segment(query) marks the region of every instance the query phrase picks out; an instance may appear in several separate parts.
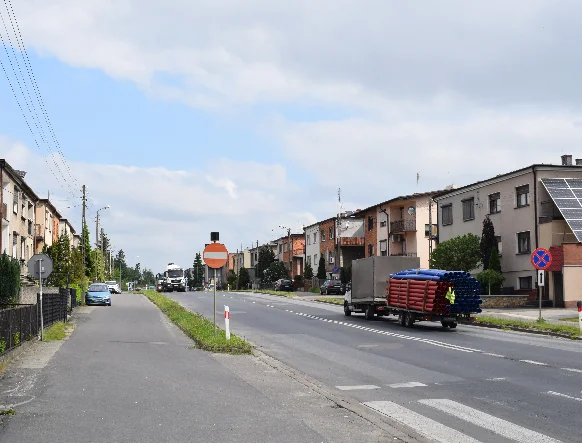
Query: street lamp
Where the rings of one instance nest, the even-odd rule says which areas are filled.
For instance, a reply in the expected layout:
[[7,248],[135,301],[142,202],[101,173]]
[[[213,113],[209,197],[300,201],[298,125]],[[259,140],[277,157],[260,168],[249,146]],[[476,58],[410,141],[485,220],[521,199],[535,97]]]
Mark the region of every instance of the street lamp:
[[[98,261],[97,250],[99,247],[99,212],[102,210],[109,209],[110,207],[111,206],[107,205],[106,206],[97,210],[96,223],[96,261],[95,265],[96,277],[96,281],[98,278],[98,272],[97,274],[98,266]],[[102,253],[103,255],[103,250]]]

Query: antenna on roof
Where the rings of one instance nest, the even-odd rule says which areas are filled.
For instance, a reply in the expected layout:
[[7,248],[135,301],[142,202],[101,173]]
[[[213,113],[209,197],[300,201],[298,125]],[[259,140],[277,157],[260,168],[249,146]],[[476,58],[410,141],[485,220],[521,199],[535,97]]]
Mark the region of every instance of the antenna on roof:
[[419,172],[417,172],[417,187],[418,187],[420,176]]

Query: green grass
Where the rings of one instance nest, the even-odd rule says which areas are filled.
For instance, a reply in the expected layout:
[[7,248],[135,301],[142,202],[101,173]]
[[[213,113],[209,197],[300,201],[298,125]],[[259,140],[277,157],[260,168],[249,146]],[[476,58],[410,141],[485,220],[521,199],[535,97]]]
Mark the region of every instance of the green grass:
[[343,298],[325,297],[319,297],[315,299],[318,301],[326,302],[339,305],[343,305],[344,304],[344,300]]
[[11,408],[8,408],[10,409],[0,410],[0,416],[4,416],[13,415],[11,416],[15,415],[15,410]]
[[546,332],[552,332],[567,335],[573,338],[578,338],[582,336],[581,332],[577,326],[562,324],[553,324],[545,322],[517,320],[500,318],[480,315],[476,317],[476,323],[489,324],[508,328],[513,327]]
[[259,293],[273,295],[289,297],[295,297],[295,293],[293,292],[286,292],[280,291],[268,290],[264,289],[266,290],[232,290],[229,292],[244,292]]
[[322,290],[318,287],[312,287],[314,288],[310,288],[309,292],[319,294],[321,291]]
[[43,337],[45,341],[60,340],[64,340],[66,334],[65,331],[66,327],[64,322],[58,322],[51,325],[45,332]]
[[577,323],[579,321],[578,317],[571,317],[567,318],[562,318],[558,320],[564,321],[575,322]]
[[196,313],[189,311],[173,300],[153,290],[147,290],[142,293],[159,308],[175,324],[196,343],[198,347],[208,351],[217,352],[243,354],[247,354],[251,352],[251,345],[246,341],[232,334],[229,342],[226,338],[225,331],[218,328],[215,336],[213,322]]

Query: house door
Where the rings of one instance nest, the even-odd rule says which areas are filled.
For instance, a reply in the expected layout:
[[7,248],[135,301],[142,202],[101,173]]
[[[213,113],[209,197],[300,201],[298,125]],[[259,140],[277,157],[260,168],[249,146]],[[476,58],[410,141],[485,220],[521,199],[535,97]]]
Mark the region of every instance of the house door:
[[554,271],[552,274],[553,278],[554,290],[554,307],[561,308],[565,307],[564,306],[563,279],[563,273]]

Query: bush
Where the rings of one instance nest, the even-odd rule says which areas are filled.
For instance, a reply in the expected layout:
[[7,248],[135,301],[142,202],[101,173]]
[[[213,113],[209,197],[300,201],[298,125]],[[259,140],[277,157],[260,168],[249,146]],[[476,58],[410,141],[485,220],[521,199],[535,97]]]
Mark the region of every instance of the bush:
[[0,256],[0,303],[13,303],[18,302],[20,286],[20,263],[5,253]]
[[294,278],[295,281],[298,282],[299,282],[303,281],[303,276],[299,275],[295,275]]
[[489,294],[489,286],[491,289],[491,295],[501,295],[502,291],[502,286],[505,279],[503,275],[499,272],[492,269],[489,269],[476,275],[477,280],[481,283],[482,287],[482,294]]

